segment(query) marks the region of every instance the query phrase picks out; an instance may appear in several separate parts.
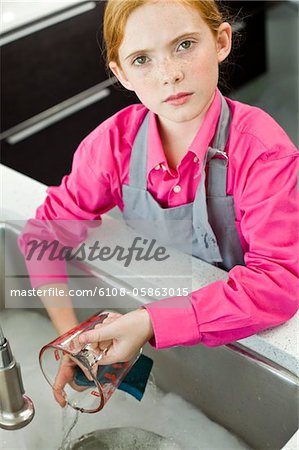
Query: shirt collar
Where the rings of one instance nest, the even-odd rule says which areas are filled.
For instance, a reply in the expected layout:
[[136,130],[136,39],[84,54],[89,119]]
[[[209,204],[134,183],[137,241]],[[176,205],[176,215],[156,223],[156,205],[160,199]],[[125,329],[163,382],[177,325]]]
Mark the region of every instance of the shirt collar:
[[[203,121],[187,151],[192,151],[199,159],[203,160],[207,150],[214,136],[220,115],[221,107],[221,102],[220,93],[217,88],[214,97],[214,98],[205,116]],[[153,169],[159,165],[164,163],[165,167],[168,167],[161,140],[156,119],[156,115],[150,111],[148,139],[148,158],[147,175]]]

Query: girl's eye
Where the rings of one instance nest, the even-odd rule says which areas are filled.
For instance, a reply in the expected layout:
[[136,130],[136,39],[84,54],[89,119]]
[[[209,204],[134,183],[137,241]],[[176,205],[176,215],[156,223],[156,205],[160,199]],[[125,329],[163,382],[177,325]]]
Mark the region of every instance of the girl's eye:
[[193,42],[191,40],[187,40],[183,42],[179,45],[179,49],[182,48],[183,50],[187,50],[192,46]]
[[144,65],[147,61],[147,57],[145,56],[139,56],[133,60],[133,65],[138,65],[136,66]]

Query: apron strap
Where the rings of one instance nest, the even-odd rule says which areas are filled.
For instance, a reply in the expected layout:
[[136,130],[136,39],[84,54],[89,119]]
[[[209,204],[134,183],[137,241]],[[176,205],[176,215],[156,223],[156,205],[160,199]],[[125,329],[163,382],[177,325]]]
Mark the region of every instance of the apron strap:
[[[228,157],[224,150],[227,142],[231,120],[231,113],[227,103],[221,93],[221,112],[215,136],[213,142],[212,147],[208,147],[207,157],[208,171],[208,180],[207,193],[209,197],[226,197],[227,175]],[[220,155],[220,158],[215,158],[216,155]]]
[[225,99],[220,92],[221,104],[221,111],[216,132],[214,138],[212,147],[217,149],[219,151],[224,152],[225,147],[228,139],[229,132],[231,120],[231,113],[227,103]]
[[138,131],[133,144],[131,155],[130,164],[130,168],[129,185],[145,190],[147,189],[147,160],[148,154],[147,150],[148,146],[148,137],[149,119],[150,115],[148,111]]

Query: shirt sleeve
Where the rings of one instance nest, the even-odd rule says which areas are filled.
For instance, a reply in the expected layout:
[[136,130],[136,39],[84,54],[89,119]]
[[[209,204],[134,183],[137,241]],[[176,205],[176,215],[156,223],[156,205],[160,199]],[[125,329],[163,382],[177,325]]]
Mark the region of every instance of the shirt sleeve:
[[[47,196],[44,203],[37,209],[36,217],[27,222],[19,238],[19,247],[24,256],[28,272],[30,276],[32,287],[38,287],[46,284],[66,282],[67,276],[65,259],[61,258],[54,259],[49,257],[53,246],[46,250],[41,259],[38,258],[39,252],[32,253],[32,242],[45,242],[47,245],[59,241],[59,248],[64,245],[74,247],[85,239],[88,228],[100,225],[101,215],[115,206],[115,199],[108,174],[113,171],[114,165],[113,159],[107,148],[108,143],[104,138],[100,141],[105,148],[95,165],[92,153],[92,146],[87,146],[82,142],[75,153],[71,173],[63,178],[60,186],[50,187],[47,191]],[[100,170],[94,171],[100,166]]]
[[257,159],[248,172],[247,180],[240,198],[239,205],[242,212],[241,220],[235,225],[247,246],[244,256],[245,266],[236,266],[229,272],[227,281],[217,281],[193,292],[189,297],[172,297],[145,305],[153,324],[154,338],[151,342],[157,349],[179,345],[193,345],[201,342],[208,346],[220,346],[247,337],[270,327],[277,326],[292,317],[298,309],[298,257],[299,253],[298,236],[298,151],[286,156],[273,158],[267,156]]

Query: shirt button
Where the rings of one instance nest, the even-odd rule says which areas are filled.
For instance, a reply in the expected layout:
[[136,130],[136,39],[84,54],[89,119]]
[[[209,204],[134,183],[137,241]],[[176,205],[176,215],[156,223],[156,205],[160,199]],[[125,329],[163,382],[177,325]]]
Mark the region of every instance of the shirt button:
[[175,185],[177,186],[174,186],[173,190],[175,193],[179,193],[181,191],[181,187],[179,185]]
[[199,159],[196,155],[193,160],[195,164],[196,163],[200,160]]
[[160,168],[160,164],[159,164],[155,166],[155,170],[159,170]]

